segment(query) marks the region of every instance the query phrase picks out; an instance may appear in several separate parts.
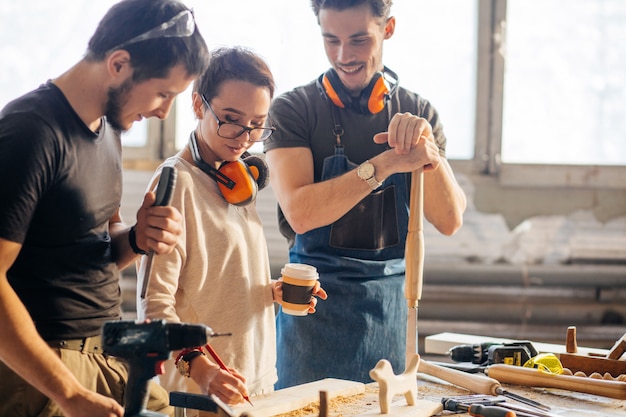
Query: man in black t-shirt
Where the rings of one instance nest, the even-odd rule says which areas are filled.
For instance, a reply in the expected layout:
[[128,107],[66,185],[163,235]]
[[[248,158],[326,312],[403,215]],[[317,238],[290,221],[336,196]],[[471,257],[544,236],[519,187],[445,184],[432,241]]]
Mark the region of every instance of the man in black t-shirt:
[[[145,117],[166,118],[176,95],[185,90],[208,65],[208,51],[190,10],[177,0],[123,0],[111,8],[100,22],[88,45],[85,57],[60,76],[8,104],[0,113],[0,308],[0,416],[121,416],[127,372],[122,363],[103,355],[99,335],[104,322],[121,318],[119,271],[133,262],[139,254],[151,250],[158,254],[171,252],[181,230],[181,214],[174,207],[153,207],[155,193],[147,193],[137,215],[137,224],[129,229],[121,220],[122,168],[120,133]],[[148,408],[172,413],[166,392],[153,384]]]

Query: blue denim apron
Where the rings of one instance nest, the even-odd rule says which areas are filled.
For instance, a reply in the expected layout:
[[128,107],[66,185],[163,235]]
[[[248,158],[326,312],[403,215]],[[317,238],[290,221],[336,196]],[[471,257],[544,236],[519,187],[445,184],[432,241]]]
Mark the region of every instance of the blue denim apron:
[[[279,311],[277,317],[277,365],[279,378],[276,387],[278,389],[331,377],[370,383],[369,371],[383,358],[390,361],[396,374],[403,371],[405,359],[407,304],[404,294],[404,277],[405,269],[404,254],[408,223],[409,191],[408,175],[396,174],[387,179],[380,188],[374,191],[337,222],[297,236],[289,254],[290,262],[314,265],[319,271],[321,284],[328,294],[328,300],[318,302],[316,313],[305,317],[291,316]],[[330,179],[357,167],[344,154],[342,146],[337,145],[333,156],[324,159],[322,180]]]

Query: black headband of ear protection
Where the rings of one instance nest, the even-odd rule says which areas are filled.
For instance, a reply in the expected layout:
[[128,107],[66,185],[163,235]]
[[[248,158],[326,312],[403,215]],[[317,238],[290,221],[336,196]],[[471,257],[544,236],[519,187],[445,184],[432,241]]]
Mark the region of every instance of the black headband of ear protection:
[[196,137],[193,131],[190,136],[190,148],[193,160],[200,169],[212,178],[226,187],[230,189],[234,188],[236,184],[233,180],[213,167],[202,159],[200,155]]
[[259,191],[269,184],[269,170],[264,159],[259,156],[251,155],[246,151],[239,160],[223,162],[218,169],[213,167],[202,159],[200,155],[196,136],[194,131],[190,136],[190,150],[194,161],[201,170],[215,180],[223,197],[228,203],[239,206],[246,205],[255,200],[258,191]]

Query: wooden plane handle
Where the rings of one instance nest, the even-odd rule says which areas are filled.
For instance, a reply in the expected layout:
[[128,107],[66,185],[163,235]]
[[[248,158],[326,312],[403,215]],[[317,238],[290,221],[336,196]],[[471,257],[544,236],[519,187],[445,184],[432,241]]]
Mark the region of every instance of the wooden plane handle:
[[607,359],[618,360],[626,351],[626,334],[625,334],[619,339],[618,339],[614,346],[611,348],[607,355]]

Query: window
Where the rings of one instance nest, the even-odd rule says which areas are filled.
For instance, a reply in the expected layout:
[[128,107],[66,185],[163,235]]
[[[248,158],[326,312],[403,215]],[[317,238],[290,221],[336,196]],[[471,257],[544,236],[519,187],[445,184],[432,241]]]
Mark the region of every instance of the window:
[[[624,189],[623,179],[626,175],[626,1],[622,0],[393,0],[392,13],[397,19],[396,34],[385,43],[384,63],[399,74],[401,85],[427,98],[439,110],[448,140],[447,154],[456,171],[493,178],[501,185],[563,186]],[[247,45],[266,58],[276,78],[278,94],[314,79],[328,68],[319,29],[308,0],[269,0],[232,0],[218,7],[204,0],[189,0],[184,2],[194,9],[198,25],[211,48],[223,45]],[[69,0],[57,3],[46,0],[23,0],[19,2],[5,2],[0,10],[0,35],[5,41],[0,44],[0,106],[57,75],[79,60],[98,21],[116,0]],[[161,159],[184,146],[195,124],[189,90],[180,95],[168,121],[149,120],[135,126],[124,136],[125,159]]]
[[[86,49],[88,41],[99,21],[111,5],[118,0],[102,0],[95,2],[84,0],[67,0],[61,3],[47,0],[25,0],[18,2],[4,2],[0,8],[0,40],[0,56],[4,57],[0,63],[0,109],[13,99],[36,88],[48,80],[59,76],[72,65],[80,60]],[[149,123],[145,120],[136,124],[124,136],[123,142],[125,146],[140,147],[146,144]]]
[[572,189],[625,189],[626,165],[626,122],[623,116],[626,110],[626,3],[619,0],[592,1],[584,0],[567,1],[563,0],[480,0],[480,14],[478,97],[476,140],[477,157],[473,161],[475,171],[495,177],[501,186]]
[[449,159],[472,159],[474,154],[474,129],[475,121],[478,6],[477,0],[393,0],[392,13],[397,19],[396,33],[384,46],[384,62],[398,73],[401,85],[431,101],[440,114],[448,142],[446,154]]
[[502,159],[503,163],[626,165],[626,62],[626,2],[619,0],[592,1],[586,0],[509,0],[507,5],[506,44],[502,145]]

